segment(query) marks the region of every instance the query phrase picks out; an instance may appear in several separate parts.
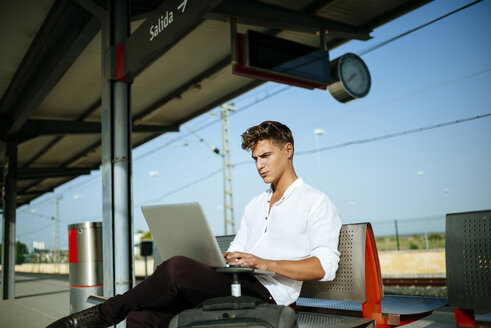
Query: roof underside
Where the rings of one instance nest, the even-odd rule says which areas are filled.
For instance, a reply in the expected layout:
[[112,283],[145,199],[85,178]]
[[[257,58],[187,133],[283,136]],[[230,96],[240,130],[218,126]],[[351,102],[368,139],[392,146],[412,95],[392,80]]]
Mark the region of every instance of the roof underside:
[[[78,176],[99,168],[101,161],[101,23],[97,15],[97,1],[83,0],[72,1],[56,0],[19,0],[0,2],[0,41],[2,48],[0,55],[0,144],[9,139],[18,141],[17,206],[28,203],[37,197]],[[367,39],[371,30],[424,4],[430,0],[260,0],[224,0],[198,25],[135,77],[131,90],[133,126],[132,147],[137,146],[168,131],[176,131],[181,124],[263,83],[259,80],[233,75],[231,67],[230,26],[226,19],[231,16],[238,17],[238,33],[253,29],[318,47],[319,39],[311,24],[325,24],[328,32],[326,39],[329,50],[353,39]],[[132,18],[131,31],[135,30],[163,2],[154,0],[132,0],[131,5]],[[0,146],[0,162],[6,159],[5,148]],[[274,19],[264,20],[256,8]]]

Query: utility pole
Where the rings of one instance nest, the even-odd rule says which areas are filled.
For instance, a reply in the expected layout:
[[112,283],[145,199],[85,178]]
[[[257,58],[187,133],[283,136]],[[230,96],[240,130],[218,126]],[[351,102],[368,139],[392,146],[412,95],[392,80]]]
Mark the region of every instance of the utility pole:
[[60,246],[60,200],[64,197],[60,195],[59,194],[56,198],[56,212],[55,225],[55,229],[54,256],[54,261],[56,264],[56,272],[58,273],[60,258],[59,254]]
[[222,135],[222,144],[223,172],[224,194],[224,231],[225,235],[229,235],[229,226],[231,229],[231,234],[235,234],[235,226],[233,202],[232,185],[232,170],[230,156],[229,133],[228,116],[228,112],[230,111],[228,103],[221,105]]

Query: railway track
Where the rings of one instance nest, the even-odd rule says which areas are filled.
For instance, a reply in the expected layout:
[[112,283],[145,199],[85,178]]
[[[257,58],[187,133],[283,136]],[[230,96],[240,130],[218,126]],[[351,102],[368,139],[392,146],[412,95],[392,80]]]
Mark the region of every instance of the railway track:
[[383,286],[401,286],[408,287],[412,286],[417,287],[446,287],[446,278],[430,277],[432,278],[383,278]]

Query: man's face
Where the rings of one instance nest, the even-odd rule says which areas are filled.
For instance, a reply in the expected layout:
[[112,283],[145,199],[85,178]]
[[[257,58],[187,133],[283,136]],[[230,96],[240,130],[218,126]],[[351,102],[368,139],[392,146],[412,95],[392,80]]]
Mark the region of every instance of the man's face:
[[252,150],[252,157],[255,161],[258,172],[265,183],[270,183],[277,184],[284,172],[291,164],[289,158],[292,155],[293,149],[292,145],[288,143],[282,146],[274,143],[271,139],[265,139],[258,142]]

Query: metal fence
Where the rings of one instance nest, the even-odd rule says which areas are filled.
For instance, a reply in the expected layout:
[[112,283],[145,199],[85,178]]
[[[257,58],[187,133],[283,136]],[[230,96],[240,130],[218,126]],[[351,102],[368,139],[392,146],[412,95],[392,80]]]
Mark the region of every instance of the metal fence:
[[445,215],[434,216],[419,218],[410,218],[387,220],[380,221],[376,220],[370,220],[374,231],[375,236],[390,236],[399,234],[400,235],[408,235],[430,233],[439,233],[445,231]]
[[379,221],[375,220],[371,220],[379,251],[402,250],[416,250],[441,248],[445,248],[445,215],[440,216],[435,216],[420,218],[409,218]]

